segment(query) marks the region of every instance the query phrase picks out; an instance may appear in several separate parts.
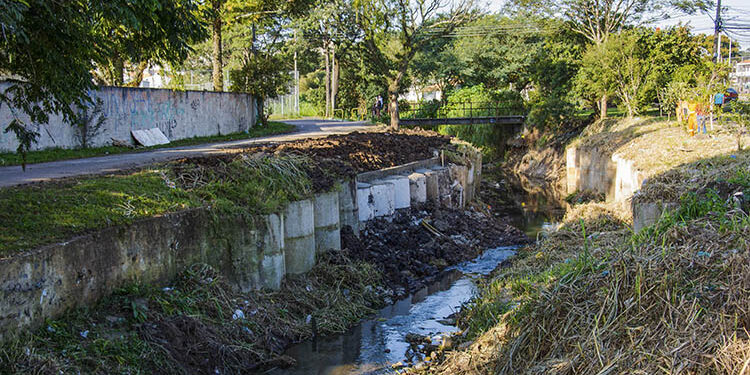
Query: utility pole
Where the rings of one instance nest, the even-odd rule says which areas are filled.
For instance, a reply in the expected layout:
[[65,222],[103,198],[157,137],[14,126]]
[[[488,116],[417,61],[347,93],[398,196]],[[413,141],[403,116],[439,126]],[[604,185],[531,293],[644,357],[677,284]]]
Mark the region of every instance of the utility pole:
[[732,41],[730,36],[728,35],[729,42],[729,46],[728,61],[729,59],[730,69],[732,65]]
[[299,115],[299,74],[297,64],[297,53],[296,49],[297,35],[297,31],[295,28],[294,33],[295,46],[294,55],[294,78],[295,82],[294,95],[294,111],[296,115]]
[[721,19],[721,0],[717,0],[716,14],[715,21],[714,47],[714,62],[719,62],[720,48],[720,33],[722,24]]

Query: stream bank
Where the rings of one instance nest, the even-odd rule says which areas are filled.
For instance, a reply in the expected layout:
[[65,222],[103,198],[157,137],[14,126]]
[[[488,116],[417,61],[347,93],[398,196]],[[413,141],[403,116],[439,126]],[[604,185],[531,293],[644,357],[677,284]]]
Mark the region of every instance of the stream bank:
[[652,222],[633,232],[633,218],[620,201],[604,202],[606,193],[576,192],[559,227],[544,236],[536,244],[519,249],[511,264],[489,276],[478,289],[478,297],[465,306],[457,320],[461,333],[448,350],[436,353],[438,360],[413,367],[406,372],[422,374],[544,374],[635,373],[736,374],[744,373],[750,360],[748,300],[750,288],[750,214],[750,153],[738,150],[726,134],[694,139],[687,138],[681,128],[647,121],[642,130],[627,122],[608,135],[606,130],[592,129],[596,137],[585,136],[581,143],[602,139],[598,151],[613,153],[607,142],[641,157],[633,163],[650,175],[633,198],[633,204],[671,202],[671,206],[657,214]]

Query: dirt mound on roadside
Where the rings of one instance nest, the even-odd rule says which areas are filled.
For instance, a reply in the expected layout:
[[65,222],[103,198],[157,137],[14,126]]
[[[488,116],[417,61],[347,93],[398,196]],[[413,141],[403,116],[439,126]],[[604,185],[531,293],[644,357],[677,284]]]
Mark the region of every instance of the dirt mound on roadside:
[[291,152],[304,154],[317,161],[323,159],[335,159],[343,161],[350,165],[358,173],[391,167],[433,157],[434,151],[447,146],[450,142],[450,137],[427,131],[401,131],[397,132],[368,132],[364,133],[356,132],[345,135],[335,135],[317,139],[308,139],[267,146],[244,149],[243,152]]

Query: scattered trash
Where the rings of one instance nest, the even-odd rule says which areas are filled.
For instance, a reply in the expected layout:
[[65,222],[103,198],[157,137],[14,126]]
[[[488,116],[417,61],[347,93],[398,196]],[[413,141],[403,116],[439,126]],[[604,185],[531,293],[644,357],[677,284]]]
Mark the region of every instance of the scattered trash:
[[239,309],[235,310],[232,316],[232,319],[235,320],[241,319],[245,319],[245,315],[243,311]]
[[89,334],[89,331],[87,330],[80,332],[80,336],[84,338],[87,338]]

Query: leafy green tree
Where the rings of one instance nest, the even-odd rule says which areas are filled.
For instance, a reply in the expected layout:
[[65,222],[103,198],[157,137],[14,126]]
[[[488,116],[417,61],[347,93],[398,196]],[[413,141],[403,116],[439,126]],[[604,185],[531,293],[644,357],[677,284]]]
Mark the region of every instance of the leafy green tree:
[[460,29],[455,33],[460,36],[456,41],[454,51],[461,63],[462,69],[461,73],[462,81],[470,85],[482,84],[492,88],[512,88],[518,91],[525,89],[531,82],[531,67],[543,44],[544,26],[529,18],[511,18],[489,15],[483,17]]
[[191,45],[207,37],[196,2],[192,0],[134,0],[130,1],[101,2],[93,14],[96,18],[92,25],[95,39],[107,42],[107,53],[99,55],[95,61],[98,69],[93,73],[97,83],[119,86],[125,85],[124,74],[126,65],[133,67],[129,86],[138,86],[143,77],[143,72],[151,63],[174,64],[183,61],[191,50]]
[[267,126],[267,118],[265,112],[265,101],[270,97],[275,97],[285,92],[291,78],[287,70],[282,68],[286,66],[280,56],[271,54],[261,53],[256,53],[250,57],[240,69],[230,71],[230,78],[232,83],[231,90],[235,92],[241,92],[248,93],[254,96],[258,104],[258,108],[259,120],[263,126]]
[[388,83],[388,96],[391,128],[399,128],[399,110],[398,97],[405,87],[408,71],[415,54],[432,40],[449,35],[459,26],[471,20],[474,15],[472,1],[420,0],[412,1],[408,0],[404,1],[389,0],[376,2],[372,1],[354,0],[352,5],[356,13],[356,20],[362,34],[364,56],[371,68],[386,79]]
[[[14,133],[19,141],[17,151],[23,155],[31,148],[38,135],[32,124],[48,123],[50,113],[61,114],[66,121],[71,122],[78,108],[85,107],[90,101],[88,92],[95,88],[92,73],[100,62],[122,51],[122,41],[129,38],[113,38],[102,32],[106,26],[121,30],[137,31],[138,36],[131,36],[129,40],[147,40],[150,46],[158,46],[158,52],[148,52],[160,58],[177,60],[187,52],[186,42],[196,35],[192,30],[177,29],[185,24],[175,23],[174,28],[168,28],[153,23],[154,17],[161,19],[186,19],[185,8],[193,9],[191,3],[186,0],[181,0],[159,10],[159,16],[143,13],[143,9],[135,9],[136,5],[154,6],[160,2],[144,0],[136,2],[129,0],[64,2],[37,0],[0,0],[3,35],[0,39],[0,75],[6,77],[9,86],[0,93],[0,107],[7,105],[14,117],[3,131]],[[198,25],[190,18],[186,23],[191,27]],[[179,14],[168,14],[171,9]],[[164,29],[155,31],[150,28]]]

